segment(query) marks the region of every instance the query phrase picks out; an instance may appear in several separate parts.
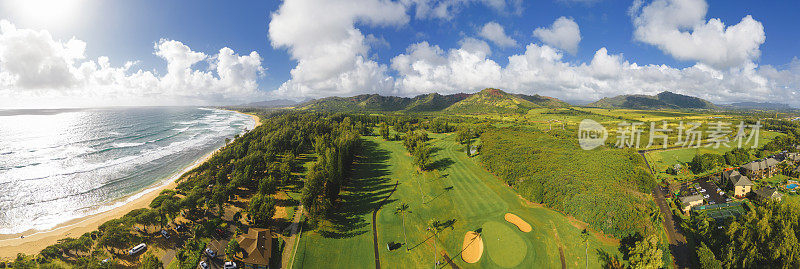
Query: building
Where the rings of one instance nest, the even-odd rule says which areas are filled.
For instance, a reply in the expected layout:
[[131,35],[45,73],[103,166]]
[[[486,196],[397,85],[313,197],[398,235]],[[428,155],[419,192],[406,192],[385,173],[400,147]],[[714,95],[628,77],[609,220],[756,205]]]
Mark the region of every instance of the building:
[[773,176],[777,169],[777,165],[779,162],[775,159],[770,157],[764,160],[754,161],[746,164],[741,167],[745,170],[746,176],[752,179],[759,179],[768,178]]
[[731,188],[735,197],[740,198],[744,197],[750,192],[752,187],[754,184],[750,181],[748,177],[740,174],[737,170],[733,169],[731,170],[723,171],[723,183]]
[[243,253],[241,258],[237,257],[242,264],[238,266],[242,268],[264,269],[268,268],[272,250],[272,235],[270,229],[256,228],[251,227],[246,234],[241,235],[236,238]]
[[763,199],[766,200],[771,199],[777,201],[781,201],[783,194],[780,193],[776,188],[770,187],[762,187],[755,191],[754,192],[759,199]]
[[779,161],[784,161],[791,164],[795,164],[800,163],[800,154],[798,153],[785,152],[785,153],[778,154],[776,157]]
[[679,199],[681,203],[684,214],[688,214],[690,212],[691,208],[695,206],[702,205],[703,203],[703,197],[700,193],[695,195],[680,197]]

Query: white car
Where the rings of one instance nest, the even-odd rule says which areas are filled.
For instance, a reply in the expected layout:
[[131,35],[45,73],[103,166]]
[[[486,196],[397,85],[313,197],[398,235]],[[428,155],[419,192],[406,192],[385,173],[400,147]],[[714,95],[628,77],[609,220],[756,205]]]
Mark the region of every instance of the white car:
[[707,199],[711,196],[707,195],[702,196],[706,199]]
[[224,269],[233,269],[237,268],[237,267],[236,263],[232,261],[227,261],[229,262],[225,262],[223,266]]
[[700,189],[700,192],[704,193],[707,191],[704,189]]
[[205,250],[206,256],[207,254],[210,258],[214,258],[216,255],[215,251],[209,248],[206,248]]
[[169,239],[169,236],[167,231],[166,230],[162,230],[161,233],[164,238]]
[[203,269],[208,269],[208,265],[205,261],[201,261],[199,264],[199,267]]
[[142,243],[134,247],[128,251],[129,255],[133,255],[139,252],[140,252],[146,248],[146,244]]

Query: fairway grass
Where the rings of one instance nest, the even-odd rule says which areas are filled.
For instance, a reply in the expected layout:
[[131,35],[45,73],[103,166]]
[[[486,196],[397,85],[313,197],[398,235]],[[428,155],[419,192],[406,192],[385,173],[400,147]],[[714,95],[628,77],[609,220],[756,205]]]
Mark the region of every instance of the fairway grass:
[[[370,268],[375,266],[370,227],[371,217],[369,208],[374,208],[379,200],[384,198],[398,181],[397,188],[377,215],[378,248],[382,268],[417,268],[433,266],[436,259],[445,265],[444,253],[458,266],[464,268],[560,268],[559,247],[563,248],[567,267],[586,266],[586,246],[580,235],[585,224],[570,219],[560,213],[523,200],[511,189],[478,164],[478,157],[468,158],[452,134],[431,134],[431,143],[436,149],[434,158],[436,171],[421,172],[413,165],[410,156],[400,141],[384,141],[377,137],[365,137],[365,155],[355,167],[351,186],[344,192],[366,197],[356,205],[342,209],[342,213],[352,210],[350,218],[357,228],[350,232],[352,236],[341,237],[318,231],[304,232],[296,257],[295,268]],[[476,264],[465,263],[461,256],[465,233],[479,229],[483,237],[484,249],[482,257]],[[597,252],[619,255],[615,241],[595,235],[588,239],[588,262],[590,268],[601,267]],[[525,233],[503,219],[507,212],[512,212],[531,225],[533,231]],[[429,228],[434,220],[443,223],[442,230],[435,235]],[[395,213],[395,209],[403,203],[409,205],[409,212],[403,216]],[[403,247],[390,251],[385,247],[388,242],[405,243]],[[330,229],[336,226],[331,223],[322,223],[320,230]]]

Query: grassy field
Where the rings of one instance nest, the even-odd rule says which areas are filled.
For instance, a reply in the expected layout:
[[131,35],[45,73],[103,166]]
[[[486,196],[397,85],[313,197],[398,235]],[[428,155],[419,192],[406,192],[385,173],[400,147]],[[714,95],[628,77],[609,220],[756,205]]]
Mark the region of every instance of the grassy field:
[[[374,264],[371,225],[371,209],[392,191],[397,182],[397,188],[377,215],[378,240],[381,266],[385,268],[417,268],[434,265],[434,258],[444,263],[444,253],[461,268],[561,268],[560,248],[567,267],[585,266],[587,253],[589,267],[599,267],[598,251],[619,255],[615,240],[594,234],[588,237],[588,249],[580,235],[584,224],[552,210],[524,201],[513,191],[479,165],[475,159],[468,158],[454,140],[455,135],[433,134],[431,143],[438,149],[435,158],[437,170],[430,172],[420,172],[412,165],[410,156],[399,141],[384,141],[375,137],[366,137],[365,161],[356,166],[353,182],[345,194],[340,219],[322,224],[320,231],[304,232],[295,262],[298,268],[338,267],[343,268],[367,268]],[[482,228],[484,247],[483,257],[475,264],[467,264],[460,258],[465,232]],[[534,227],[530,233],[524,233],[502,218],[508,211],[517,215]],[[405,229],[400,215],[394,214],[394,209],[402,203],[408,204],[410,212],[405,215]],[[444,229],[436,235],[426,229],[434,219],[444,223]],[[404,243],[408,244],[391,252],[385,247],[388,242]]]

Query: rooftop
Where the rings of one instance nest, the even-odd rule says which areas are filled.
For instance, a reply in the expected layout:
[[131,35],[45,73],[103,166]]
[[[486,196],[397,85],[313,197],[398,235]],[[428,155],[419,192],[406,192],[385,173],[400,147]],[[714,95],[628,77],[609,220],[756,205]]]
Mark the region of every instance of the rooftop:
[[256,228],[250,227],[247,234],[241,235],[236,239],[242,249],[244,250],[245,254],[241,260],[246,263],[251,264],[268,265],[271,256],[272,236],[270,229]]

